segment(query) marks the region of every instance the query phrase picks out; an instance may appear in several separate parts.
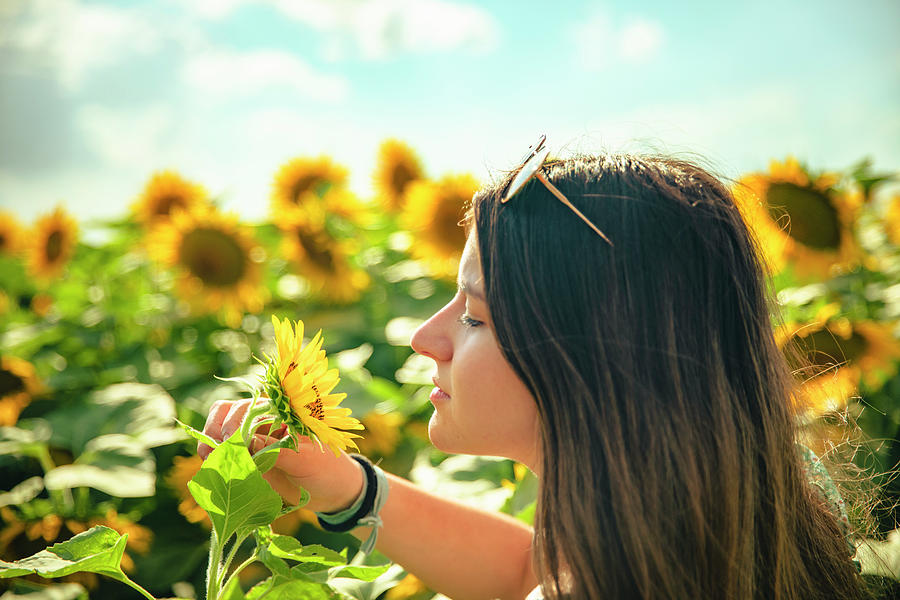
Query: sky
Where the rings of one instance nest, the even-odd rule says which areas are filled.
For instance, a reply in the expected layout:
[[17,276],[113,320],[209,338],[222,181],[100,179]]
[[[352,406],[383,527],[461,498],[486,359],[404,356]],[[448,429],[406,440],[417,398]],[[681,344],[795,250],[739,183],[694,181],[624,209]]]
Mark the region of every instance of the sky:
[[468,172],[485,182],[497,171],[512,167],[542,132],[553,151],[654,151],[698,158],[726,178],[766,168],[770,160],[793,155],[819,169],[842,169],[869,155],[880,170],[900,170],[900,3],[895,0],[742,2],[599,1],[311,0],[1,0],[0,5],[0,206],[28,222],[62,204],[80,220],[123,218],[153,171],[170,168],[205,186],[224,207],[253,222],[267,218],[272,179],[278,167],[294,157],[327,155],[350,170],[350,186],[363,197],[371,197],[377,147],[386,137],[404,140],[419,153],[429,176]]

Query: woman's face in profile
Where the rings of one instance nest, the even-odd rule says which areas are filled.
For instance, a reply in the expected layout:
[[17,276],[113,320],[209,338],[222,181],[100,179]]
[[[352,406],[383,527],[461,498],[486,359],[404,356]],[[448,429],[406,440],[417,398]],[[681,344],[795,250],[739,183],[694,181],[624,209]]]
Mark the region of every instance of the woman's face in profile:
[[434,360],[436,364],[435,389],[430,396],[435,409],[429,424],[429,434],[432,442],[437,448],[446,452],[502,456],[523,462],[533,470],[537,467],[539,421],[535,403],[530,393],[503,356],[497,342],[487,304],[477,245],[474,234],[469,236],[459,267],[458,292],[450,302],[417,329],[412,338],[411,345],[415,351]]

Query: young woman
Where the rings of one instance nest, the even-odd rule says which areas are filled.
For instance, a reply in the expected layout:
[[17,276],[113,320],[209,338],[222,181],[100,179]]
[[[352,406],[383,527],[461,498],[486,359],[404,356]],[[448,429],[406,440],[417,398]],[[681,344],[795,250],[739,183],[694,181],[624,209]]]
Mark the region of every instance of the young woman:
[[[382,509],[378,548],[433,588],[453,598],[860,598],[864,592],[837,512],[809,482],[790,406],[791,374],[773,338],[763,268],[728,189],[702,169],[675,159],[621,155],[587,156],[549,162],[540,144],[517,172],[476,194],[468,219],[469,236],[459,271],[459,293],[414,333],[411,347],[436,363],[429,435],[436,448],[449,452],[504,456],[524,463],[541,478],[535,529],[504,516],[486,513],[428,494],[401,478],[389,476],[389,495]],[[359,500],[367,470],[349,456],[323,453],[307,442],[298,452],[284,450],[267,479],[287,501],[296,500],[300,485],[311,493],[311,510],[337,512]],[[205,432],[220,440],[236,430],[246,410],[246,402],[214,404]]]

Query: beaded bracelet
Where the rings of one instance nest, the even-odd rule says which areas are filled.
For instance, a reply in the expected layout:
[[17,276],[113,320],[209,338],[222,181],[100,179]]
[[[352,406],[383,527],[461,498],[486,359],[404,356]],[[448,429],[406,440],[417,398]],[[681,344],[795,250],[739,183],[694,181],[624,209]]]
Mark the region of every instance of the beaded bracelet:
[[379,514],[387,498],[389,487],[384,471],[370,462],[366,457],[356,454],[349,455],[359,463],[365,474],[365,479],[363,490],[351,506],[344,510],[337,513],[316,513],[320,526],[327,531],[336,532],[347,532],[359,526],[371,526],[373,530],[369,537],[361,546],[361,552],[370,553],[374,547],[379,527],[383,524]]

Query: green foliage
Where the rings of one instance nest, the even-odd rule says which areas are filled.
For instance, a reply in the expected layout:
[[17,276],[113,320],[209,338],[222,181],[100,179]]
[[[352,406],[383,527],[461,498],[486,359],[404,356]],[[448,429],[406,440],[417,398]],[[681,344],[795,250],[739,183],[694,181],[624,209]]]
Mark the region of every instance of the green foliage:
[[[177,288],[177,273],[161,265],[145,248],[149,232],[129,219],[81,225],[90,237],[79,243],[63,277],[42,282],[27,272],[22,256],[0,256],[0,357],[15,357],[31,364],[41,385],[16,421],[0,429],[0,537],[4,598],[59,599],[183,595],[179,590],[209,591],[211,554],[214,589],[222,599],[325,598],[375,599],[403,576],[398,566],[388,568],[378,553],[361,563],[356,538],[322,531],[309,524],[281,524],[290,535],[272,533],[268,523],[295,507],[285,507],[261,476],[276,460],[277,445],[251,458],[244,445],[248,431],[219,445],[199,432],[212,402],[246,397],[245,382],[272,376],[252,358],[273,353],[271,315],[304,321],[308,331],[323,330],[328,356],[343,378],[335,391],[348,394],[343,403],[359,418],[390,415],[389,425],[366,432],[367,453],[386,469],[450,496],[533,523],[538,480],[504,460],[446,456],[430,447],[425,430],[432,409],[427,396],[434,363],[411,353],[408,334],[454,294],[454,281],[434,277],[408,251],[416,239],[398,225],[397,216],[377,213],[355,224],[347,219],[328,218],[329,234],[358,244],[349,264],[365,272],[372,282],[354,303],[337,303],[318,293],[282,252],[283,235],[276,222],[248,226],[261,249],[262,290],[268,299],[262,311],[229,323],[221,315],[192,313]],[[801,278],[790,266],[773,279],[784,319],[806,324],[831,305],[852,322],[871,321],[894,329],[900,317],[900,251],[884,230],[885,199],[878,194],[895,179],[864,161],[846,170],[841,185],[860,189],[867,201],[854,232],[868,260],[820,281]],[[900,376],[892,373],[896,360],[862,384],[847,410],[866,434],[860,465],[884,482],[888,505],[900,495],[900,485],[890,472],[900,460]],[[90,589],[69,581],[46,587],[23,576],[27,573],[53,577],[78,571],[101,573],[113,579]],[[199,441],[216,448],[197,474],[180,472]],[[896,528],[896,510],[884,510],[880,533]],[[194,499],[210,516],[211,533],[191,510]],[[271,577],[246,567],[254,562],[267,567]],[[879,555],[896,555],[894,544],[878,548]],[[826,425],[841,417],[833,414],[815,418]],[[126,578],[121,565],[134,563]]]
[[65,542],[55,544],[34,555],[12,563],[0,561],[0,578],[7,578],[30,574],[35,574],[47,578],[61,577],[75,573],[86,572],[101,574],[127,584],[136,589],[149,598],[154,598],[139,586],[128,578],[122,570],[121,563],[127,537],[105,527],[96,527]]

